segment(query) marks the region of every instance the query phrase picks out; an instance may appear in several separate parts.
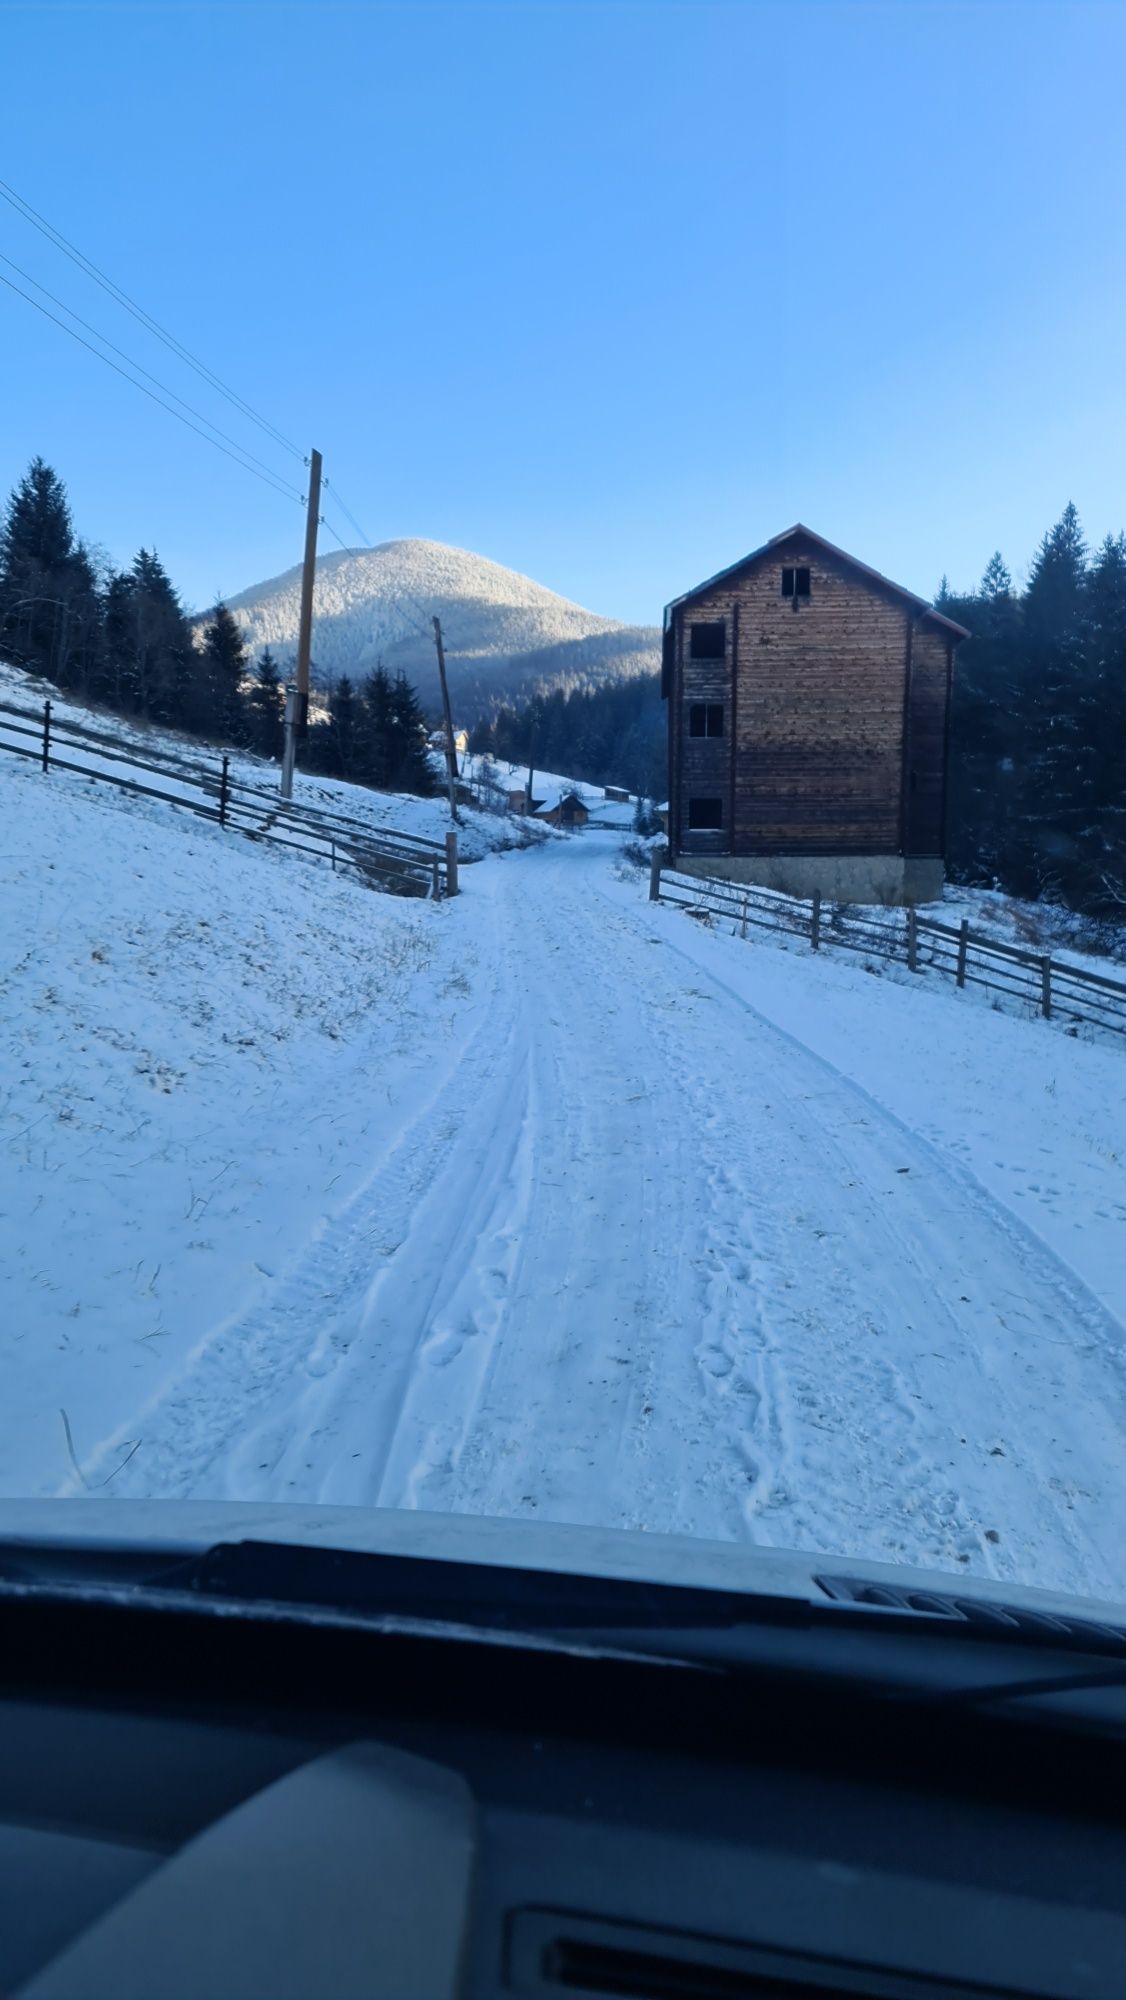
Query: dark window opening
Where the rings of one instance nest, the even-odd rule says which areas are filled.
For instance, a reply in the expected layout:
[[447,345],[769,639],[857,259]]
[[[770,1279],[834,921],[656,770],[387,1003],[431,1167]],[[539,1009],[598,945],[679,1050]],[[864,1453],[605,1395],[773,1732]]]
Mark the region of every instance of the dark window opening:
[[722,659],[725,654],[725,622],[693,623],[690,628],[690,656],[693,660],[708,659]]
[[723,828],[723,802],[721,797],[691,797],[688,802],[688,830],[716,830]]
[[810,597],[810,567],[782,567],[782,596],[789,598]]
[[722,703],[708,704],[699,703],[689,705],[689,736],[694,737],[724,737],[724,709]]

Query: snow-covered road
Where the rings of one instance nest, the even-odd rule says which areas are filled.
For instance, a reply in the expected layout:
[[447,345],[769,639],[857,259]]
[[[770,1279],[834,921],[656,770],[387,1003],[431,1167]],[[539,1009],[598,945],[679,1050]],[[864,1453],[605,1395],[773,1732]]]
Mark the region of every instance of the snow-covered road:
[[[114,1493],[333,1500],[609,1523],[917,1561],[1111,1595],[1126,1590],[1126,1383],[1122,1327],[1103,1286],[1070,1255],[946,1143],[794,1024],[794,979],[817,985],[829,1034],[837,979],[842,1007],[863,1005],[865,979],[700,933],[681,914],[647,905],[639,878],[623,880],[612,838],[589,835],[466,870],[456,923],[465,992],[422,1066],[349,1078],[380,1105],[378,1135],[344,1206],[314,1222],[249,1308],[207,1331],[158,1396],[92,1448],[90,1464],[108,1464],[120,1438],[143,1433],[144,1446],[113,1480]],[[916,1062],[932,1017],[976,1034],[970,1012],[867,982],[889,1020],[888,1067]],[[983,1015],[988,1032],[1050,1061],[1051,1032]],[[1111,1222],[1124,1217],[1120,1160],[1097,1183]],[[889,1045],[901,1019],[916,1027],[906,1053]]]

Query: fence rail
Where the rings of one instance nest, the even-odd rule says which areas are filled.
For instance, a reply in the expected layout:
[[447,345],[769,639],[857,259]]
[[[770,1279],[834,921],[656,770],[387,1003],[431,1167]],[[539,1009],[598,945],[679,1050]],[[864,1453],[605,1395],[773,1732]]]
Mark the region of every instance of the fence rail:
[[58,721],[49,699],[38,712],[0,700],[0,750],[38,762],[44,774],[58,769],[110,784],[130,795],[156,799],[254,839],[267,841],[356,873],[385,892],[438,899],[457,893],[457,835],[449,834],[444,844],[388,828],[372,826],[330,809],[284,802],[276,792],[232,775],[228,754],[213,762],[162,749],[143,754],[137,744],[85,724]]
[[916,975],[932,971],[952,977],[958,987],[981,986],[1004,1000],[1071,1028],[1082,1025],[1126,1036],[1126,983],[1032,951],[1006,945],[972,930],[967,920],[956,926],[919,916],[916,910],[858,912],[854,905],[824,904],[818,894],[808,901],[717,878],[691,876],[666,867],[655,854],[651,865],[650,898],[683,907],[698,918],[727,920],[743,939],[757,928],[800,939],[816,952],[827,946],[900,963]]

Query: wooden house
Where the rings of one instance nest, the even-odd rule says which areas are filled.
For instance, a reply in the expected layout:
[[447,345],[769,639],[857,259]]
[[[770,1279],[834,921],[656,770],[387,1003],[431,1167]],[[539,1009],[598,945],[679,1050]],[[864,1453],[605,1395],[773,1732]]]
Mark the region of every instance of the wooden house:
[[570,791],[547,798],[535,811],[536,818],[554,826],[570,831],[575,831],[586,825],[589,815],[587,806],[576,793]]
[[668,605],[664,622],[662,691],[668,703],[669,783],[668,837],[671,859],[678,868],[848,901],[894,903],[928,901],[942,894],[946,757],[953,654],[967,631],[933,607],[799,524]]

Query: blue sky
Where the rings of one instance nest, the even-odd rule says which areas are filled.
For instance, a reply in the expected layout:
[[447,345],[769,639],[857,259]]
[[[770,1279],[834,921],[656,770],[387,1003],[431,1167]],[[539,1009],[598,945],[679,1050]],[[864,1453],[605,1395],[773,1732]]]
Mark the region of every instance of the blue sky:
[[[646,0],[511,0],[511,4],[50,4],[0,3],[0,68],[7,78],[0,175],[291,439],[323,449],[327,472],[373,541],[418,534],[477,549],[608,615],[655,622],[665,600],[799,518],[918,591],[974,582],[997,544],[1019,574],[1044,529],[1074,497],[1091,539],[1126,525],[1126,120],[1126,5],[1011,0],[646,4]],[[0,285],[0,481],[5,491],[38,451],[66,478],[79,528],[119,562],[153,544],[194,606],[278,572],[300,558],[300,510],[212,450]],[[2,202],[0,251],[298,485],[302,468],[209,390]]]

